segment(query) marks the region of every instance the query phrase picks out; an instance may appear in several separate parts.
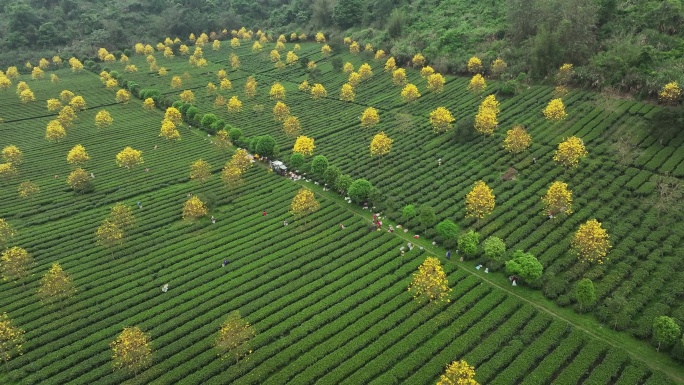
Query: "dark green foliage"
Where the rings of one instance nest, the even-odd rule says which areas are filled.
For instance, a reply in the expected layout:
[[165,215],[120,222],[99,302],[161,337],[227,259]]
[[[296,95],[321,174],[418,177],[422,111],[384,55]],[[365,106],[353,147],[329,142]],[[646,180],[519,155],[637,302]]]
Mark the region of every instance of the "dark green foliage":
[[199,109],[196,107],[192,106],[186,110],[186,114],[185,114],[189,120],[194,121],[196,116],[200,113]]
[[[339,177],[340,177],[341,173],[340,169],[336,166],[332,165],[333,166],[328,166],[323,174],[323,179],[325,183],[329,186],[335,186]],[[294,153],[293,156],[295,155]]]
[[453,246],[456,242],[459,230],[460,230],[458,225],[452,221],[447,219],[437,224],[436,229],[437,234],[441,239],[445,246],[449,247]]
[[505,263],[507,273],[518,276],[527,282],[533,282],[539,279],[542,275],[543,271],[543,267],[539,261],[532,254],[526,253],[521,250],[517,250],[509,261]]
[[300,153],[293,153],[290,157],[290,164],[291,168],[296,169],[300,167],[304,162],[304,156]]
[[367,199],[370,192],[373,186],[367,179],[359,179],[355,180],[351,184],[348,189],[347,194],[353,202],[359,203],[363,202]]
[[386,29],[389,36],[395,39],[401,37],[403,30],[408,18],[406,14],[403,10],[399,9],[395,9],[390,15],[387,24]]
[[344,174],[339,177],[335,186],[335,187],[338,191],[342,193],[346,193],[350,187],[353,181],[352,177],[348,174]]
[[503,240],[497,237],[489,236],[482,244],[484,253],[487,258],[493,261],[503,262],[506,250],[506,246]]
[[681,328],[673,318],[665,316],[656,317],[653,323],[653,338],[657,345],[657,350],[659,351],[661,344],[670,345],[674,343],[681,335]]
[[178,100],[177,100],[173,102],[172,107],[173,107],[177,109],[182,113],[181,109],[184,103],[182,101]]
[[333,19],[336,24],[343,28],[348,28],[360,22],[363,10],[363,2],[360,0],[338,0],[333,12]]
[[462,234],[458,237],[457,244],[459,251],[468,256],[473,256],[477,253],[479,244],[480,234],[471,229],[467,232]]
[[594,286],[592,281],[588,278],[584,278],[577,283],[575,287],[575,298],[580,305],[580,312],[586,307],[593,305],[596,301],[596,294]]
[[272,136],[268,135],[260,136],[253,137],[250,141],[250,151],[261,156],[265,156],[270,158],[278,154],[278,148],[275,140]]
[[141,89],[139,93],[139,98],[143,100],[148,98],[152,98],[157,104],[161,97],[161,93],[159,89],[154,89],[144,88],[146,89]]
[[326,170],[328,167],[328,161],[326,157],[322,155],[316,155],[312,160],[311,164],[311,168],[313,172],[319,175],[323,175],[323,174]]
[[228,135],[232,143],[237,143],[238,141],[242,136],[242,131],[238,128],[233,127],[228,131]]
[[211,113],[206,113],[208,114],[204,114],[202,118],[200,123],[203,129],[204,128],[208,128],[212,126],[218,119],[218,118],[215,114]]
[[419,208],[418,216],[418,220],[422,229],[426,229],[432,226],[437,221],[436,215],[433,208],[427,205],[424,205]]
[[414,205],[409,204],[405,206],[402,210],[402,220],[406,221],[411,219],[415,217],[416,215],[416,210]]
[[342,57],[338,56],[336,56],[331,59],[331,64],[334,70],[339,72],[342,71],[343,65],[344,65]]

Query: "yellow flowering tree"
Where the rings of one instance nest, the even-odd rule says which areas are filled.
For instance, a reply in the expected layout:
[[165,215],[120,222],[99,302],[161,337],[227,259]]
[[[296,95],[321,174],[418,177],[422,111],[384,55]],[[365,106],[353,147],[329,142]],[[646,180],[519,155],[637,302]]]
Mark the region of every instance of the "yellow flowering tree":
[[217,132],[214,138],[214,144],[220,149],[218,150],[224,151],[229,148],[231,144],[230,142],[229,133],[224,129],[222,129]]
[[3,158],[5,162],[10,163],[14,165],[18,165],[22,163],[22,159],[23,155],[22,151],[15,145],[10,145],[3,148],[1,152]]
[[59,120],[53,120],[48,123],[46,129],[46,134],[45,139],[51,142],[58,142],[66,137],[66,131],[62,125]]
[[209,163],[201,159],[199,159],[191,164],[190,168],[190,172],[189,176],[191,180],[195,180],[203,183],[208,180],[211,176],[211,167]]
[[209,82],[206,86],[205,88],[207,93],[207,95],[211,95],[215,93],[217,91],[217,87],[213,82]]
[[283,120],[283,132],[288,136],[297,136],[302,130],[302,126],[300,122],[298,117],[290,115]]
[[289,114],[290,116],[290,111],[288,107],[283,102],[279,101],[277,101],[273,109],[273,113],[275,121],[280,121],[282,122]]
[[95,233],[98,245],[102,246],[110,250],[110,251],[113,256],[113,248],[118,245],[122,243],[124,234],[122,228],[116,223],[106,218],[101,225],[97,229]]
[[89,191],[92,186],[91,179],[86,171],[79,167],[78,167],[69,174],[66,181],[69,186],[77,193],[84,193]]
[[57,99],[52,98],[47,100],[47,107],[48,111],[53,112],[54,112],[62,108],[62,106],[61,102]]
[[568,184],[559,181],[555,181],[550,186],[546,193],[542,198],[542,202],[544,203],[544,209],[546,214],[549,215],[557,216],[561,214],[566,214],[568,215],[572,213],[572,191],[568,189]]
[[161,124],[160,132],[159,136],[164,138],[168,140],[180,140],[180,133],[177,129],[175,124],[170,120],[164,119]]
[[458,361],[453,361],[451,364],[447,365],[445,373],[441,375],[436,385],[480,385],[474,380],[475,372],[473,367],[469,365],[466,361],[462,360]]
[[256,334],[255,328],[246,321],[242,319],[238,310],[230,313],[227,318],[221,326],[219,330],[215,345],[223,358],[235,358],[236,364],[240,358],[249,354],[253,351],[249,348],[249,342]]
[[114,370],[122,370],[133,373],[136,377],[139,372],[152,364],[152,361],[149,335],[145,334],[138,326],[134,327],[125,327],[115,340],[110,343],[110,347],[113,353],[112,357],[113,363]]
[[3,179],[7,179],[17,175],[17,169],[13,164],[9,163],[0,163],[0,178]]
[[77,144],[68,152],[67,157],[67,163],[74,165],[81,165],[90,160],[90,158],[83,145]]
[[413,84],[409,83],[402,89],[401,94],[402,99],[407,102],[410,103],[414,101],[421,96],[420,92],[419,92],[417,87]]
[[221,90],[228,90],[232,89],[232,83],[228,78],[224,78],[220,80],[220,86],[219,86]]
[[116,156],[116,162],[117,166],[126,168],[130,170],[131,169],[136,166],[144,163],[142,156],[142,151],[134,149],[130,147],[126,147],[120,152]]
[[360,51],[360,50],[358,42],[354,41],[349,45],[349,49],[350,53],[354,54],[358,54]]
[[298,87],[299,91],[307,93],[309,93],[311,88],[307,80],[305,80],[301,83],[300,83]]
[[364,111],[361,116],[360,120],[361,122],[361,126],[365,128],[369,128],[373,127],[379,123],[379,115],[378,110],[372,107],[367,107]]
[[434,132],[439,133],[446,132],[452,128],[452,124],[455,120],[449,110],[444,107],[439,107],[430,113],[429,120],[433,128]]
[[386,60],[384,67],[385,72],[392,73],[397,69],[396,62],[394,58],[395,57],[391,57]]
[[146,111],[150,111],[154,110],[155,106],[155,103],[153,99],[151,98],[146,98],[143,103],[143,107]]
[[556,83],[558,85],[567,85],[571,79],[574,74],[574,70],[573,65],[569,63],[564,63],[559,69],[555,77]]
[[231,113],[237,113],[241,111],[242,109],[242,103],[238,98],[237,96],[233,96],[228,100],[227,107],[228,111]]
[[311,94],[313,99],[316,100],[323,98],[327,96],[327,92],[323,85],[319,83],[315,83],[311,88]]
[[413,56],[412,61],[413,67],[423,67],[425,64],[425,58],[422,54],[418,53],[417,53]]
[[402,86],[406,84],[407,80],[405,69],[401,68],[398,68],[392,72],[392,79],[394,84],[400,86]]
[[181,92],[179,96],[181,101],[185,103],[192,103],[195,101],[195,97],[193,91],[191,90],[185,90]]
[[56,84],[60,82],[60,78],[55,74],[51,74],[50,77],[51,82],[54,84]]
[[494,76],[499,77],[505,71],[507,67],[507,63],[502,59],[501,58],[497,58],[491,63],[490,70]]
[[353,72],[354,71],[354,67],[352,63],[348,62],[346,62],[343,66],[343,72],[349,74]]
[[475,126],[476,131],[484,135],[492,135],[498,124],[499,103],[496,99],[494,95],[488,95],[483,101],[479,107],[478,112],[475,117]]
[[553,122],[558,122],[566,118],[567,114],[565,111],[565,107],[561,98],[557,98],[550,101],[546,107],[544,108],[543,113],[546,119]]
[[601,264],[606,260],[605,258],[611,247],[609,236],[606,231],[596,219],[592,219],[581,225],[575,234],[571,242],[571,246],[573,251],[578,257],[580,261],[588,263],[595,263]]
[[315,36],[315,39],[317,43],[326,43],[326,39],[324,34],[321,32],[317,32]]
[[[9,281],[16,282],[21,280],[29,275],[32,259],[26,250],[20,247],[15,246],[4,251],[0,257],[0,272],[4,281]],[[0,353],[1,355],[3,350],[0,342]]]
[[445,80],[443,76],[439,73],[435,73],[430,75],[427,78],[427,82],[429,91],[436,93],[441,93],[443,90],[445,84]]
[[474,75],[471,79],[467,89],[469,91],[476,95],[480,95],[486,88],[486,82],[483,76],[478,73]]
[[281,59],[281,57],[278,51],[274,49],[274,50],[271,51],[269,55],[270,59],[273,63],[279,62]]
[[96,115],[95,119],[95,123],[98,128],[104,128],[108,127],[113,123],[113,119],[107,110],[100,110]]
[[5,247],[9,242],[16,234],[16,232],[8,222],[4,219],[0,217],[0,246]]
[[552,159],[567,169],[571,169],[577,167],[580,160],[588,155],[583,142],[580,138],[573,136],[560,143]]
[[323,54],[325,56],[329,56],[331,54],[332,50],[330,46],[326,44],[321,48],[322,55]]
[[509,152],[513,154],[518,154],[528,149],[532,142],[532,138],[522,126],[518,125],[512,129],[507,131],[507,135],[503,142],[503,147]]
[[124,104],[129,102],[130,100],[130,94],[127,90],[121,89],[119,90],[118,90],[115,96],[115,99],[117,103],[119,103]]
[[44,76],[44,71],[39,67],[33,67],[31,76],[33,80],[39,80],[43,78]]
[[231,67],[234,71],[235,70],[239,69],[240,65],[240,60],[238,56],[233,53],[231,53],[230,58]]
[[292,64],[296,63],[299,59],[297,55],[292,51],[288,51],[286,55],[286,63],[288,64]]
[[247,80],[244,87],[244,94],[247,98],[251,98],[255,96],[256,95],[256,91],[257,83],[254,77],[250,76]]
[[670,82],[663,87],[659,93],[659,99],[662,103],[667,104],[676,104],[679,100],[681,96],[682,91],[677,82]]
[[6,363],[12,358],[22,354],[22,347],[25,341],[24,338],[24,331],[21,329],[13,325],[12,321],[6,313],[0,313],[0,357]]
[[27,198],[36,194],[40,192],[40,189],[38,185],[30,181],[24,181],[19,184],[18,189],[19,196],[22,198]]
[[299,153],[303,155],[312,155],[315,147],[314,144],[314,139],[304,136],[298,136],[293,147],[293,153]]
[[11,79],[1,74],[0,75],[0,89],[3,89],[1,90],[6,91],[12,84],[12,83]]
[[428,257],[419,267],[417,272],[413,274],[413,278],[407,290],[412,293],[414,298],[419,302],[425,301],[438,303],[443,302],[450,302],[449,295],[452,289],[449,286],[448,280],[444,271],[438,259],[434,257]]
[[16,80],[20,75],[16,66],[10,66],[9,68],[8,66],[6,73],[5,72],[6,77],[12,80]]
[[379,132],[381,133],[376,134],[371,141],[370,146],[370,152],[371,156],[382,156],[386,155],[390,152],[393,140],[387,136],[384,132]]
[[472,57],[468,60],[467,67],[468,71],[474,74],[477,73],[481,73],[483,69],[483,67],[482,63],[480,59],[476,57]]
[[476,218],[479,220],[492,212],[495,206],[495,197],[491,188],[483,181],[479,181],[474,184],[473,188],[466,196],[466,218]]
[[176,76],[178,75],[174,76],[173,75],[171,82],[171,87],[175,89],[175,88],[179,88],[182,87],[182,80],[181,76]]
[[252,46],[252,52],[254,53],[258,53],[262,51],[263,47],[259,42],[260,41],[255,41]]
[[128,206],[123,203],[119,202],[112,206],[111,208],[109,217],[112,223],[119,227],[123,232],[134,226],[135,220],[132,209]]
[[376,51],[375,54],[374,58],[377,60],[381,60],[385,58],[386,56],[386,54],[384,50],[380,49]]
[[293,199],[291,203],[290,209],[290,213],[298,219],[300,219],[316,211],[320,208],[320,204],[315,198],[314,193],[310,190],[305,188],[301,188]]
[[348,83],[353,87],[359,86],[358,85],[362,79],[361,75],[357,72],[351,72],[349,75],[348,79]]
[[185,220],[195,220],[204,216],[208,214],[208,210],[204,202],[203,202],[196,196],[191,196],[185,203],[182,212],[182,218]]
[[361,80],[367,80],[371,78],[373,74],[371,66],[367,63],[363,63],[359,68],[358,72],[359,76],[360,74]]
[[269,95],[271,99],[279,100],[284,98],[285,96],[285,90],[284,86],[280,83],[276,82],[272,86],[270,90]]
[[340,100],[350,102],[354,101],[355,95],[354,89],[352,85],[350,83],[346,83],[341,87],[340,94]]
[[62,268],[59,263],[53,263],[51,268],[41,280],[37,295],[46,303],[52,303],[61,301],[74,295],[76,291],[71,278]]
[[182,115],[180,111],[174,107],[168,107],[165,112],[164,119],[169,120],[175,125],[177,126],[181,125],[181,124],[183,120]]
[[430,66],[424,66],[423,68],[422,66],[420,73],[421,77],[426,78],[426,79],[431,75],[435,73],[434,69]]
[[21,91],[20,95],[19,95],[21,102],[26,103],[35,101],[35,97],[33,92],[29,89],[24,89],[26,90]]
[[73,108],[72,107],[67,105],[62,108],[58,114],[57,120],[66,128],[70,127],[75,119],[77,118],[76,114]]

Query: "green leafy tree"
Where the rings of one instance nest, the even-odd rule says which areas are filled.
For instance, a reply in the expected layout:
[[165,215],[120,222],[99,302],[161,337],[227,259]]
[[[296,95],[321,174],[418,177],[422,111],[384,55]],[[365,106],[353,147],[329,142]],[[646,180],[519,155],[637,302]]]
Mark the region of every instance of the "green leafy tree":
[[415,217],[417,214],[415,206],[411,204],[405,206],[402,210],[402,220],[407,221]]
[[446,219],[441,222],[437,224],[436,229],[437,234],[442,240],[445,246],[450,247],[454,245],[457,239],[458,234],[460,229],[458,225],[449,219]]
[[522,250],[517,250],[509,261],[505,263],[507,273],[515,275],[521,278],[527,282],[533,282],[537,280],[542,276],[543,270],[543,266],[532,254],[523,252]]
[[304,155],[300,153],[293,153],[290,157],[290,164],[293,169],[296,169],[302,166],[304,162]]
[[242,131],[238,128],[231,128],[229,131],[229,136],[228,134],[230,141],[234,144],[236,144],[238,140],[242,137]]
[[426,205],[422,205],[419,209],[418,215],[418,219],[420,226],[426,229],[434,225],[437,219],[434,210],[431,206]]
[[319,175],[321,175],[325,172],[328,167],[328,161],[326,157],[322,155],[317,155],[312,159],[311,166],[311,170],[315,173]]
[[361,20],[363,15],[363,2],[360,0],[338,0],[333,10],[333,21],[342,28],[345,29],[350,28]]
[[506,251],[506,246],[503,240],[497,237],[489,236],[482,244],[485,256],[491,261],[502,262]]
[[575,297],[580,305],[580,312],[582,312],[583,308],[593,305],[597,300],[595,289],[592,281],[588,278],[584,278],[577,283],[575,287]]
[[468,256],[474,256],[477,252],[480,238],[480,234],[471,229],[467,232],[462,234],[458,237],[457,244],[459,250]]
[[673,318],[666,316],[662,316],[655,318],[652,329],[653,329],[653,338],[657,345],[657,350],[658,352],[662,344],[669,345],[675,342],[681,334],[681,330],[678,324]]
[[350,175],[346,174],[344,174],[339,177],[335,186],[336,189],[341,193],[346,193],[349,189],[351,185],[353,182],[353,180]]
[[360,178],[352,182],[348,189],[347,194],[353,202],[360,203],[366,200],[372,188],[372,184],[366,179]]
[[329,186],[335,186],[339,177],[340,177],[341,173],[340,169],[338,167],[333,165],[334,166],[328,166],[323,174],[323,178],[325,183]]

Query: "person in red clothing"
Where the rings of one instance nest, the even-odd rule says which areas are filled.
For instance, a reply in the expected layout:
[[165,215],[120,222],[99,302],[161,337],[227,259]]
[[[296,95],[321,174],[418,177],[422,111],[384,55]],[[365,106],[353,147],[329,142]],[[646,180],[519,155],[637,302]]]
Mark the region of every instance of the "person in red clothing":
[[267,214],[268,213],[264,210],[262,213],[262,216],[266,216]]

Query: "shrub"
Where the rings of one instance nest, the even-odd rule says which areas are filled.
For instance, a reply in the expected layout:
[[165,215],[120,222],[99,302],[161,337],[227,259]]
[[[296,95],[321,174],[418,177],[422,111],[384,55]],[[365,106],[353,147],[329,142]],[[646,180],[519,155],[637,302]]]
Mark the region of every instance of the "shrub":
[[206,113],[208,114],[204,114],[202,118],[200,123],[203,128],[208,128],[212,126],[218,119],[218,118],[215,114],[211,113]]
[[459,236],[457,241],[458,249],[462,252],[467,256],[473,256],[477,253],[479,244],[480,234],[473,230],[469,230],[468,232],[464,233]]
[[200,112],[198,108],[193,106],[189,108],[188,108],[186,112],[186,115],[189,120],[194,120],[195,118],[199,113]]
[[372,184],[367,180],[362,178],[356,180],[352,182],[348,189],[348,195],[354,202],[358,203],[362,202],[366,200],[372,188]]
[[435,229],[437,233],[444,243],[445,246],[449,247],[453,246],[456,241],[457,236],[459,231],[459,226],[452,221],[447,219],[437,224]]
[[322,155],[318,155],[313,158],[313,159],[311,163],[311,168],[313,172],[319,175],[321,175],[325,172],[328,167],[328,162],[326,157]]
[[297,169],[301,167],[304,162],[304,156],[300,153],[293,153],[290,157],[290,165],[293,169]]
[[229,138],[232,143],[237,143],[238,141],[242,136],[242,131],[238,128],[231,128],[229,131]]

